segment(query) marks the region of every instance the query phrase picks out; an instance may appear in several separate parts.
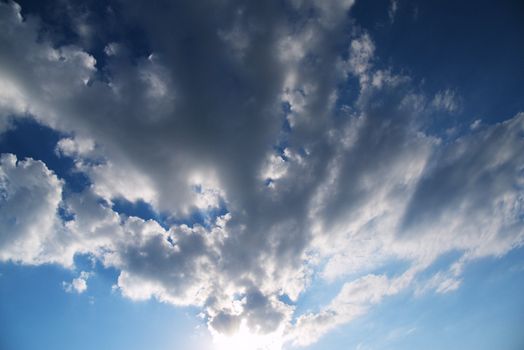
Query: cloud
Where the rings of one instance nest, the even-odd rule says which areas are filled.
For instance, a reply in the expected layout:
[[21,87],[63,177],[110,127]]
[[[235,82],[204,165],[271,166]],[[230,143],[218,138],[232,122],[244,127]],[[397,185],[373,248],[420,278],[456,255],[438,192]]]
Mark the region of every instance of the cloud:
[[56,147],[56,151],[59,155],[63,155],[71,157],[87,156],[93,152],[95,148],[94,140],[90,139],[77,137],[75,138],[63,138],[58,142]]
[[73,293],[74,292],[80,294],[84,293],[87,289],[88,285],[87,286],[87,281],[92,275],[92,273],[83,271],[81,271],[78,277],[73,279],[70,283],[68,282],[62,282],[62,285],[65,291],[69,293]]
[[68,249],[68,238],[58,214],[62,193],[62,183],[53,172],[49,170],[43,162],[31,159],[19,160],[12,154],[1,154],[0,159],[0,229],[0,260],[10,260],[26,264],[39,264],[49,262],[71,265],[73,252]]
[[[365,292],[344,286],[337,297],[325,308],[318,313],[299,316],[294,343],[306,345],[313,342],[326,332],[340,324],[347,322],[367,310],[372,301],[414,287],[416,295],[432,290],[438,293],[449,293],[460,287],[463,268],[467,262],[487,256],[501,256],[524,243],[524,231],[522,227],[522,172],[524,161],[520,155],[524,148],[523,129],[523,115],[519,114],[510,120],[491,126],[446,145],[436,144],[420,154],[428,159],[422,167],[412,167],[407,161],[416,161],[416,157],[410,156],[400,163],[404,165],[401,172],[404,176],[414,170],[415,181],[395,177],[395,171],[391,171],[388,180],[394,182],[393,186],[373,180],[373,172],[368,169],[364,172],[369,183],[374,185],[373,189],[351,192],[354,201],[349,202],[359,208],[351,210],[343,208],[344,218],[339,225],[347,226],[329,228],[324,225],[319,231],[324,232],[327,242],[320,240],[325,255],[330,256],[323,272],[326,278],[334,279],[346,274],[372,270],[393,261],[411,261],[411,267],[398,277],[396,285],[393,289],[390,278],[384,276],[355,281]],[[446,252],[462,252],[461,257],[449,266],[448,271],[439,271],[427,280],[421,279],[412,286],[418,274]],[[354,301],[346,308],[338,303],[344,294]],[[373,159],[368,147],[367,159]],[[333,193],[329,192],[328,198],[334,198]],[[353,161],[353,173],[357,163]],[[340,187],[336,187],[336,193],[340,193]],[[352,293],[344,293],[346,287]],[[403,188],[399,197],[398,188]],[[347,198],[351,198],[347,193],[342,195]],[[342,204],[337,201],[336,208]],[[353,216],[346,213],[356,212]],[[381,163],[373,160],[372,164]]]
[[393,23],[398,10],[398,0],[390,0],[390,4],[388,10],[388,15],[391,23]]
[[344,284],[337,296],[325,307],[319,312],[315,314],[306,314],[299,317],[294,330],[297,334],[292,334],[291,337],[295,345],[304,346],[311,344],[318,340],[322,335],[339,325],[346,323],[363,314],[373,305],[378,303],[386,296],[395,294],[409,282],[405,278],[411,278],[410,274],[404,275],[392,280],[384,275],[379,275],[369,274],[350,282]]
[[368,72],[371,67],[371,62],[375,49],[374,44],[371,40],[368,34],[364,34],[360,37],[352,40],[350,47],[350,57],[348,61],[351,72],[360,78],[361,85],[365,84],[369,78],[367,75]]
[[[86,254],[119,272],[116,290],[133,301],[153,298],[180,306],[202,307],[211,332],[219,337],[247,329],[262,338],[271,333],[299,345],[310,344],[330,330],[354,319],[388,296],[410,289],[450,292],[458,287],[463,266],[473,259],[501,255],[522,244],[523,113],[495,125],[481,125],[448,142],[426,130],[436,108],[454,112],[459,105],[453,89],[428,96],[407,76],[376,67],[375,43],[367,32],[347,36],[347,16],[353,2],[290,1],[286,12],[272,2],[214,2],[212,10],[190,3],[158,9],[137,1],[124,7],[122,16],[140,30],[149,43],[148,53],[138,57],[124,43],[108,39],[103,59],[88,53],[86,39],[62,47],[46,36],[39,37],[39,23],[33,18],[21,18],[19,5],[1,3],[0,88],[0,125],[8,125],[13,118],[32,118],[64,135],[55,148],[58,156],[74,158],[75,170],[86,174],[92,184],[79,193],[62,193],[63,182],[39,160],[19,160],[13,155],[3,155],[0,172],[2,196],[0,259],[32,264],[58,263],[72,268],[74,254]],[[314,278],[345,281],[338,295],[317,313],[295,315],[295,304]],[[163,222],[119,214],[114,209],[115,201],[146,202]],[[454,250],[461,256],[446,270],[425,281],[418,276],[441,255]],[[350,103],[338,87],[354,81],[359,83],[357,100]],[[64,288],[81,293],[87,286],[87,275],[81,275]],[[376,273],[390,262],[406,266],[397,274]],[[181,224],[196,214],[206,218],[203,224]],[[65,210],[72,219],[63,221],[58,211]]]
[[441,91],[437,92],[432,101],[432,106],[437,110],[445,111],[450,113],[457,112],[460,108],[460,99],[455,91],[448,89]]
[[449,249],[462,249],[467,251],[467,255],[472,258],[493,255],[498,257],[522,242],[521,214],[523,197],[522,188],[523,179],[522,175],[524,143],[522,132],[524,125],[524,114],[520,113],[510,120],[481,129],[470,135],[462,137],[449,145],[438,150],[419,182],[402,218],[400,236],[414,238],[418,236],[433,236],[434,244]]

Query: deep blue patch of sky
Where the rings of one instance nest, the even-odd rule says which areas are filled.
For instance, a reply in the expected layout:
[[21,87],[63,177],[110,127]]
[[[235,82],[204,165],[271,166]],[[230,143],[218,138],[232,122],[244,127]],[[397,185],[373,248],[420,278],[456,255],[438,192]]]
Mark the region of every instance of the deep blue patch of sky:
[[468,125],[476,119],[481,119],[488,124],[511,118],[517,113],[524,110],[521,87],[524,76],[524,15],[524,2],[517,0],[503,0],[495,2],[486,0],[467,2],[450,0],[428,1],[399,0],[395,20],[391,22],[388,14],[389,0],[357,1],[351,12],[357,23],[370,33],[376,45],[376,53],[384,67],[390,65],[397,71],[405,72],[414,78],[427,92],[432,93],[445,89],[455,89],[463,100],[460,112],[453,121],[438,119],[433,127],[438,129],[438,124],[444,122],[445,126],[462,123]]
[[113,203],[112,208],[115,212],[128,216],[132,216],[140,218],[144,220],[154,220],[167,230],[173,225],[185,225],[192,227],[195,225],[199,225],[208,228],[214,223],[215,219],[228,213],[226,205],[223,201],[219,203],[219,207],[207,209],[199,209],[195,208],[186,216],[173,217],[167,213],[159,213],[148,203],[142,200],[140,200],[133,202],[121,198],[117,198],[112,200]]
[[[106,73],[103,69],[106,63],[107,56],[104,52],[106,45],[111,42],[123,43],[129,52],[131,59],[147,57],[151,52],[146,35],[135,23],[124,18],[123,14],[126,3],[112,0],[77,0],[69,1],[66,7],[61,0],[40,1],[36,0],[20,0],[16,1],[22,6],[22,16],[35,16],[41,19],[41,35],[50,38],[56,46],[69,45],[79,45],[96,58],[96,65],[102,77]],[[88,25],[91,31],[87,40],[79,35],[78,27],[81,23]]]
[[68,191],[79,192],[86,188],[90,183],[86,175],[74,169],[74,162],[72,158],[64,156],[59,156],[55,151],[57,143],[61,138],[65,136],[52,129],[37,123],[33,118],[17,118],[13,123],[12,128],[0,135],[0,153],[11,153],[16,155],[19,160],[30,158],[41,161],[60,178],[65,180],[65,184],[64,191],[67,195]]

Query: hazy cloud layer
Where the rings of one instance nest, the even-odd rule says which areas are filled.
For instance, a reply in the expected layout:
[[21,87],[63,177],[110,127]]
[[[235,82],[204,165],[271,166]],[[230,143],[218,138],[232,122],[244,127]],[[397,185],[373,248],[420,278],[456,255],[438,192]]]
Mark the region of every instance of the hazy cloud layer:
[[[63,194],[63,182],[42,161],[2,154],[0,166],[0,259],[29,264],[58,263],[72,268],[74,254],[86,254],[121,272],[116,283],[123,296],[136,300],[154,298],[177,305],[200,305],[212,333],[219,337],[245,327],[260,335],[261,347],[269,334],[298,345],[308,345],[338,325],[351,321],[387,296],[403,290],[449,292],[459,287],[463,264],[482,257],[501,256],[523,243],[524,117],[522,113],[500,124],[477,126],[455,140],[429,133],[426,127],[435,112],[451,113],[460,108],[460,99],[452,89],[438,92],[434,97],[425,93],[405,75],[374,67],[375,44],[369,35],[356,27],[349,30],[351,1],[286,1],[283,7],[273,2],[220,1],[206,6],[192,2],[155,7],[146,2],[123,5],[123,16],[142,30],[150,45],[150,53],[138,57],[123,43],[107,42],[104,57],[94,58],[86,38],[66,47],[55,44],[53,37],[40,34],[41,23],[34,17],[23,18],[16,3],[0,3],[0,133],[17,118],[32,118],[66,135],[51,152],[75,159],[75,170],[87,174],[92,184],[82,192]],[[292,302],[297,301],[316,273],[327,282],[339,279],[346,281],[338,295],[318,312],[296,315]],[[166,223],[118,214],[111,206],[118,199],[145,202],[167,217]],[[445,252],[459,252],[460,258],[425,282],[417,276]],[[82,272],[79,277],[63,285],[67,291],[85,292],[90,275]],[[395,276],[373,272],[393,261],[406,262],[406,269]],[[176,224],[196,212],[207,217],[206,226]],[[338,87],[353,81],[357,98],[349,101]],[[85,24],[83,33],[98,32],[97,23]],[[397,4],[393,0],[389,14],[393,22]],[[72,217],[65,220],[60,210]]]

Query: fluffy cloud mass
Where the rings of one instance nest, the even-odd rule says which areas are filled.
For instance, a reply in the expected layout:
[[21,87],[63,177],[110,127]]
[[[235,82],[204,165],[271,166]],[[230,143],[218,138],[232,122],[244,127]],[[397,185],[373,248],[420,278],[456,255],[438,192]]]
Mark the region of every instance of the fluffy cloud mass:
[[[338,325],[347,323],[387,297],[403,290],[449,292],[459,287],[464,264],[483,257],[503,255],[524,242],[524,117],[522,113],[495,125],[481,125],[452,140],[427,129],[434,111],[452,112],[459,108],[459,99],[451,89],[430,96],[413,83],[411,77],[375,67],[374,39],[357,28],[347,30],[352,1],[323,1],[291,0],[283,9],[271,2],[219,1],[205,7],[195,2],[157,7],[144,3],[121,4],[121,15],[141,30],[148,43],[148,52],[138,55],[124,42],[107,42],[99,57],[92,53],[85,35],[75,43],[59,44],[51,34],[42,33],[40,19],[23,15],[17,3],[0,3],[0,132],[12,127],[21,118],[31,118],[63,135],[52,152],[74,161],[74,171],[85,174],[91,184],[79,192],[63,192],[64,182],[42,161],[3,153],[0,164],[0,260],[31,264],[55,263],[73,268],[75,255],[84,254],[120,272],[116,286],[123,296],[136,300],[153,298],[179,306],[201,306],[211,332],[217,336],[232,334],[243,327],[260,336],[262,349],[266,333],[297,345],[308,345]],[[297,315],[294,306],[314,278],[346,281],[336,297],[316,312]],[[146,219],[123,214],[114,208],[117,201],[146,202],[161,219]],[[460,252],[458,259],[426,281],[418,276],[446,252]],[[89,274],[83,273],[63,288],[80,293],[86,290]],[[375,272],[392,262],[405,262],[405,270],[392,274]],[[355,98],[349,98],[339,86],[353,81]],[[187,220],[198,214],[203,219],[195,224]],[[86,26],[96,32],[98,22]]]
[[12,260],[24,263],[34,264],[52,262],[67,264],[68,258],[63,244],[67,239],[56,212],[61,201],[62,189],[62,182],[41,162],[30,159],[19,161],[13,154],[3,154],[0,159],[0,189],[1,197],[0,227],[2,234],[0,241],[0,257],[4,260]]

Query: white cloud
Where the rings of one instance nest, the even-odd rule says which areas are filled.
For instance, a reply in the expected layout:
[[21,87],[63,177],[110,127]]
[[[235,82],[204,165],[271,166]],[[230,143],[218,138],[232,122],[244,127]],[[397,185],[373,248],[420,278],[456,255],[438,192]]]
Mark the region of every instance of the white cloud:
[[369,307],[381,301],[384,296],[395,293],[394,286],[395,282],[389,280],[385,275],[372,275],[370,274],[343,285],[338,295],[324,308],[319,312],[315,314],[306,314],[299,317],[294,330],[295,334],[290,335],[294,345],[305,346],[313,343],[325,333],[340,325],[350,321],[366,312]]
[[60,154],[72,157],[80,157],[78,156],[86,157],[90,155],[94,151],[95,147],[94,140],[87,138],[78,137],[72,138],[70,137],[61,139],[57,144],[56,150]]
[[350,72],[359,78],[361,86],[367,85],[370,78],[369,76],[369,72],[372,66],[372,63],[375,47],[373,42],[368,34],[364,34],[359,37],[352,40],[349,49],[349,59],[347,63],[349,72]]
[[83,271],[81,271],[78,277],[73,279],[70,283],[68,282],[62,282],[62,285],[65,291],[69,293],[73,293],[74,292],[80,294],[84,293],[87,289],[88,288],[87,281],[91,276],[92,278],[92,273]]
[[71,265],[73,251],[68,250],[68,243],[69,239],[63,228],[57,213],[61,200],[63,183],[42,162],[31,159],[19,160],[12,154],[1,154],[0,159],[0,229],[0,260],[6,261],[10,260],[27,264],[39,264],[49,262]]

